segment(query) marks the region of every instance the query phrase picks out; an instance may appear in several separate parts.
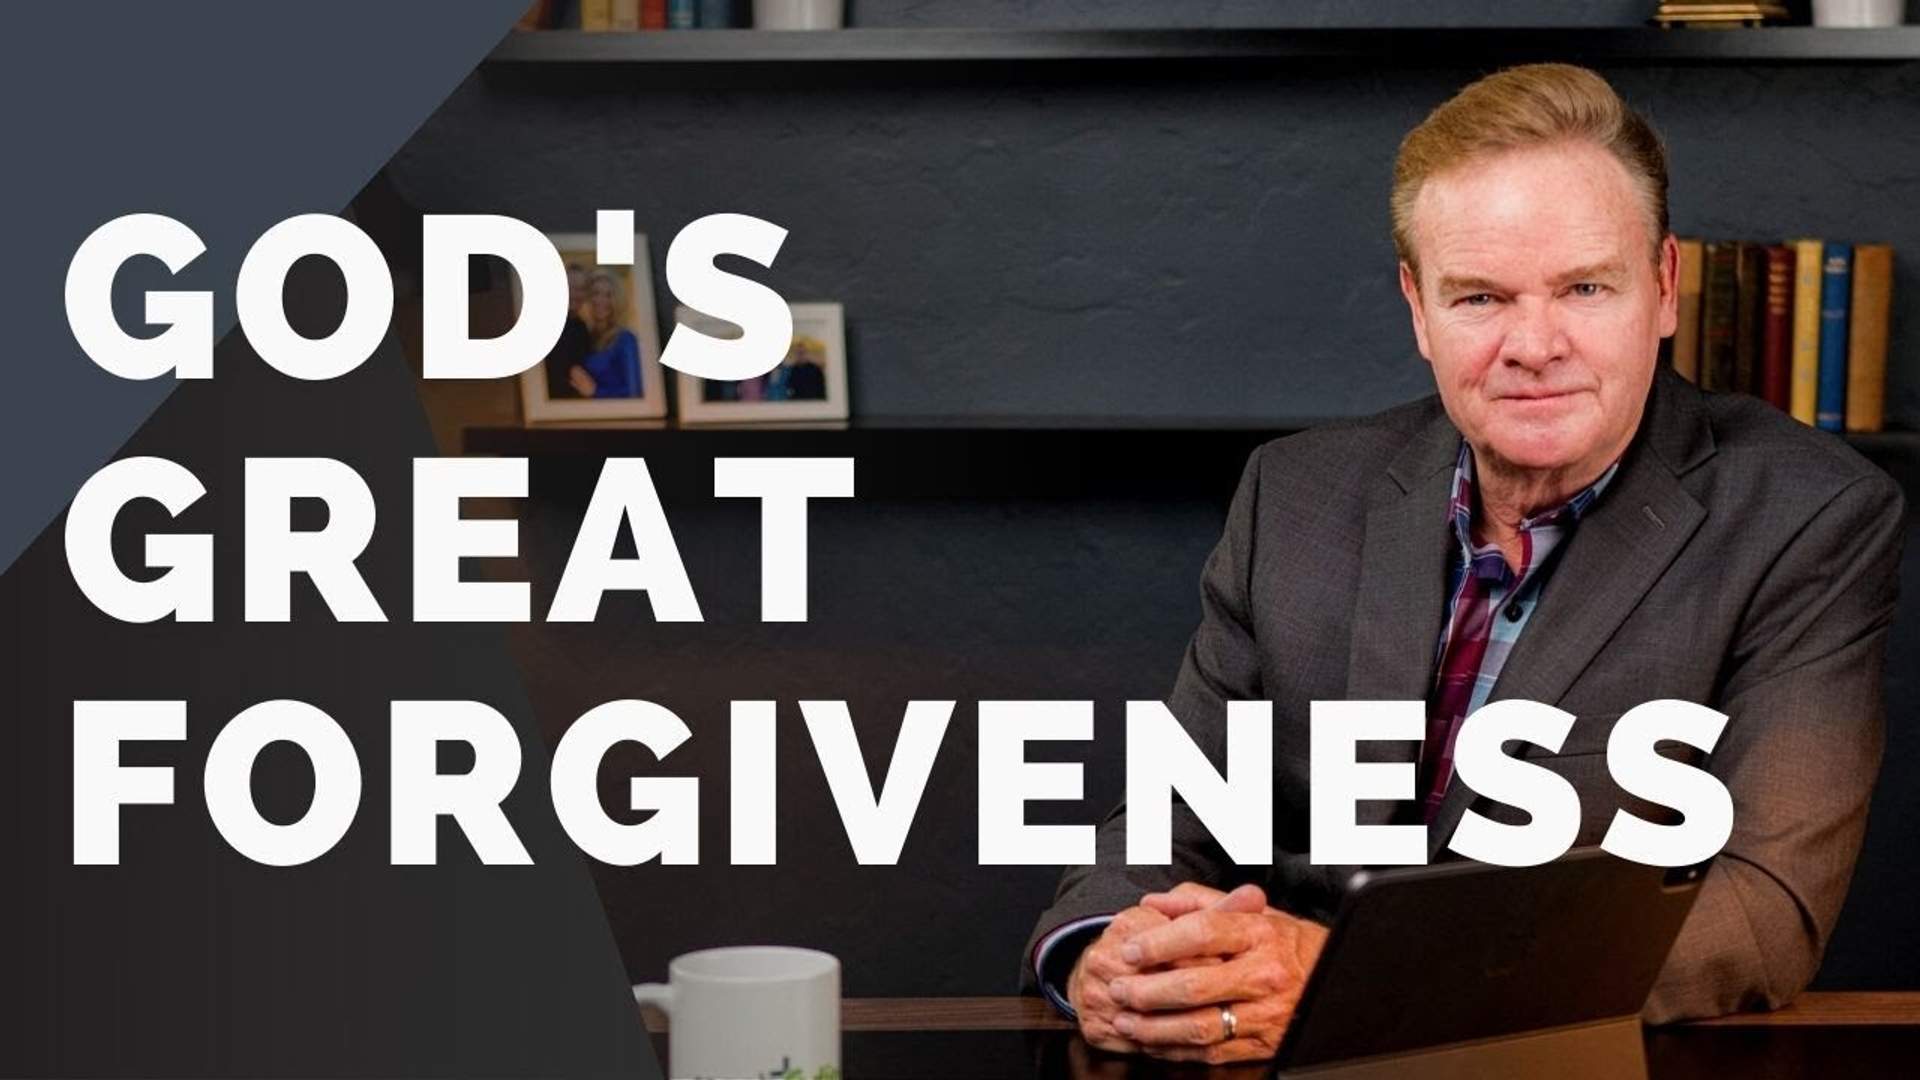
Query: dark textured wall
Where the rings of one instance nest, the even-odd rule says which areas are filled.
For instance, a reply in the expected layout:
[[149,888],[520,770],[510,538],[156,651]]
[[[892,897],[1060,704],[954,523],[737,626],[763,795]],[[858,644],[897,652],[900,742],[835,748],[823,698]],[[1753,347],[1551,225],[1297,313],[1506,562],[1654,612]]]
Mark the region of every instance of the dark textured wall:
[[[847,305],[854,408],[865,415],[1056,415],[1270,419],[1371,411],[1430,391],[1395,285],[1385,209],[1389,166],[1401,134],[1476,72],[1445,67],[1397,71],[1230,71],[1223,76],[1061,73],[825,86],[796,71],[791,87],[637,88],[558,77],[472,77],[406,147],[389,170],[400,192],[423,210],[505,212],[558,231],[590,229],[594,207],[633,207],[651,237],[656,280],[673,231],[710,211],[754,212],[793,230],[768,281],[791,299],[836,298]],[[676,506],[673,524],[708,620],[699,626],[655,626],[642,602],[610,601],[592,626],[527,625],[515,634],[532,701],[549,733],[609,696],[647,696],[674,708],[696,732],[667,768],[616,755],[607,779],[635,770],[703,777],[703,866],[595,870],[631,973],[652,978],[682,949],[744,940],[815,944],[843,956],[850,994],[1000,994],[1011,986],[1019,945],[1052,886],[1053,871],[978,867],[972,703],[984,698],[1089,698],[1098,702],[1095,743],[1036,749],[1036,756],[1088,762],[1085,800],[1033,809],[1033,821],[1094,822],[1121,793],[1121,702],[1164,694],[1198,613],[1194,586],[1233,476],[1197,477],[1192,501],[823,503],[814,513],[812,621],[801,627],[757,623],[757,525],[748,507]],[[1683,233],[1761,237],[1806,233],[1894,242],[1903,286],[1915,281],[1920,239],[1920,64],[1893,67],[1631,68],[1606,72],[1666,133],[1674,160],[1673,222]],[[853,0],[864,25],[1243,25],[1283,18],[1305,24],[1638,22],[1651,4],[912,3]],[[952,697],[961,701],[899,868],[856,867],[793,703],[800,698],[848,698],[871,768],[883,767],[906,699]],[[1920,758],[1915,690],[1896,661],[1889,763],[1858,888],[1823,978],[1829,986],[1920,986],[1920,939],[1903,909],[1920,880],[1908,833],[1920,803]],[[780,867],[726,867],[726,702],[737,697],[781,700]],[[524,529],[537,610],[543,610],[579,512],[578,461],[539,464]],[[1920,425],[1920,287],[1899,297],[1891,406],[1897,420]],[[1920,647],[1920,620],[1910,599],[1895,641],[1905,655]],[[1920,592],[1920,556],[1908,555],[1908,597]]]

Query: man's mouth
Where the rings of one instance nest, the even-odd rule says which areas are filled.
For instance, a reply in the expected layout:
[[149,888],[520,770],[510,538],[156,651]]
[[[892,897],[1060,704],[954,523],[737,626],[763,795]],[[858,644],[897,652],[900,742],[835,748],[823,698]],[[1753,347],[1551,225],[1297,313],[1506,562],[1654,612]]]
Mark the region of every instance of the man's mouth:
[[1552,400],[1571,396],[1582,391],[1575,389],[1548,391],[1527,391],[1498,395],[1497,400],[1536,401]]

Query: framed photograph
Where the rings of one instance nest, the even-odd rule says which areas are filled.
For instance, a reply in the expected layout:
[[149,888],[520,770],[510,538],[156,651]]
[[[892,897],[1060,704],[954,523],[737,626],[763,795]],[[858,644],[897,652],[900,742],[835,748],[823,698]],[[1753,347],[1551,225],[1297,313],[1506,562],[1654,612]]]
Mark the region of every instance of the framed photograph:
[[[646,236],[635,234],[633,266],[601,266],[596,263],[594,234],[549,234],[566,267],[569,291],[569,315],[551,354],[519,377],[524,420],[528,422],[658,419],[667,412],[666,382],[659,361],[660,343]],[[513,275],[514,313],[517,318],[522,297],[518,276]]]
[[[675,373],[680,418],[687,423],[724,422],[800,422],[845,420],[849,417],[843,309],[839,303],[792,303],[793,337],[788,352],[777,367],[763,376],[735,382],[711,381],[683,373]],[[719,338],[738,338],[742,332],[738,326],[679,306],[675,309],[676,322]]]

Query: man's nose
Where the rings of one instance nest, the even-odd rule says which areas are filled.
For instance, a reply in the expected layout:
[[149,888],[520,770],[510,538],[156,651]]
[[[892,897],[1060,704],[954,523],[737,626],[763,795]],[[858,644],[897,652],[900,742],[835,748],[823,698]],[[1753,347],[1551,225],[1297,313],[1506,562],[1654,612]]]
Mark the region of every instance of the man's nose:
[[1504,364],[1538,371],[1555,361],[1567,356],[1571,348],[1570,340],[1559,324],[1550,304],[1524,297],[1512,307],[1512,317],[1501,358]]

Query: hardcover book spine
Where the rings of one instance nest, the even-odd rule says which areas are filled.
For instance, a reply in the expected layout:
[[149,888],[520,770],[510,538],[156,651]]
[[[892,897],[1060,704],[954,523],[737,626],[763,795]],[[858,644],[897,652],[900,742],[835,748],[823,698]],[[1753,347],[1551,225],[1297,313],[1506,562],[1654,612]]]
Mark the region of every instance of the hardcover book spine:
[[1766,257],[1764,245],[1742,242],[1736,246],[1736,309],[1733,390],[1754,396],[1761,396],[1762,337],[1764,332]]
[[1849,327],[1845,429],[1852,432],[1878,432],[1884,427],[1884,405],[1893,269],[1893,249],[1887,244],[1862,244],[1854,249]]
[[612,0],[579,0],[580,29],[584,31],[610,31],[612,27],[612,19],[613,7]]
[[662,30],[667,28],[667,0],[640,0],[640,27],[644,30]]
[[1700,378],[1701,300],[1704,268],[1704,247],[1700,240],[1684,239],[1679,241],[1679,253],[1677,295],[1677,326],[1671,341],[1672,366],[1677,373],[1698,384]]
[[1733,390],[1733,376],[1736,310],[1736,249],[1732,243],[1710,243],[1705,244],[1705,282],[1702,295],[1702,326],[1700,384],[1704,389],[1719,391]]
[[1790,408],[1790,368],[1792,295],[1794,271],[1794,250],[1781,244],[1766,247],[1766,291],[1762,348],[1762,391],[1766,401],[1785,412]]
[[667,24],[669,29],[697,29],[697,11],[696,0],[667,0]]
[[1843,431],[1848,380],[1847,371],[1848,319],[1851,296],[1851,247],[1846,244],[1829,242],[1824,246],[1821,300],[1821,330],[1816,425],[1825,431]]
[[1795,260],[1794,309],[1793,313],[1790,410],[1794,418],[1810,426],[1815,425],[1819,375],[1821,275],[1822,271],[1823,242],[1815,238],[1794,241]]
[[525,30],[540,30],[550,28],[553,24],[553,0],[534,0],[526,9],[516,24],[516,29]]
[[639,0],[611,0],[611,29],[618,31],[635,31],[639,29]]

